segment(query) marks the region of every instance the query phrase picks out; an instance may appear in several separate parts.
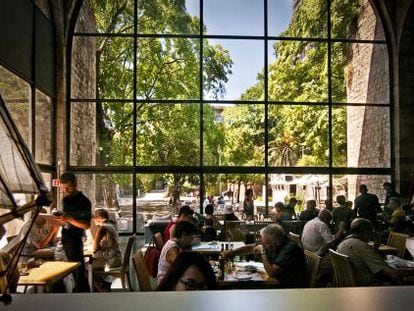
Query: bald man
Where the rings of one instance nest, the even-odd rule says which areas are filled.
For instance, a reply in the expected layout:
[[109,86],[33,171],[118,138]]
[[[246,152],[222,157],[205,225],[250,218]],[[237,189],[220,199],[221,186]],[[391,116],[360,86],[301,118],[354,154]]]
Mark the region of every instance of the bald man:
[[376,285],[383,285],[384,282],[393,279],[397,279],[402,277],[414,275],[414,269],[397,269],[388,265],[375,250],[375,249],[367,244],[371,239],[373,226],[370,221],[364,218],[356,218],[351,223],[351,234],[338,245],[338,252],[345,255],[349,256],[352,265],[359,285],[363,286]]
[[339,223],[337,234],[332,234],[331,230],[329,226],[332,220],[332,213],[326,209],[322,209],[319,213],[317,217],[307,222],[304,227],[301,240],[304,248],[320,256],[323,256],[328,253],[328,248],[335,248],[344,235],[344,223]]

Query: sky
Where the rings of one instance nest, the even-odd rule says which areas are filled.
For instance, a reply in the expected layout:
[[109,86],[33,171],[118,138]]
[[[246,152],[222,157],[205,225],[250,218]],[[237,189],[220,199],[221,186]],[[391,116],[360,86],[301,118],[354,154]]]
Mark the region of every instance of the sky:
[[[263,12],[264,0],[204,0],[204,23],[207,28],[207,34],[212,35],[246,35],[259,36],[264,35],[264,19]],[[264,40],[246,40],[222,39],[220,40],[209,40],[210,44],[220,44],[224,48],[230,52],[230,56],[234,63],[232,69],[233,74],[229,76],[229,80],[226,85],[227,92],[223,100],[230,100],[238,99],[244,90],[256,83],[257,74],[261,72],[264,66]],[[293,0],[268,0],[268,29],[269,35],[275,36],[286,30],[289,24],[292,13],[292,4]],[[186,6],[190,14],[199,17],[199,0],[186,0]],[[272,44],[275,42],[269,42],[268,46],[269,50],[269,62],[273,61]]]

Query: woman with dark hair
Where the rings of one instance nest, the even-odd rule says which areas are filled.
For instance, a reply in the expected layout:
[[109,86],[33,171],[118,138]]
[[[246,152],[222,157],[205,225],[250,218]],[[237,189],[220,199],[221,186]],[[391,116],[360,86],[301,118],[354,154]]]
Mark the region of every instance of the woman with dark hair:
[[216,278],[213,269],[207,260],[200,254],[196,252],[181,252],[176,259],[159,285],[156,291],[176,291],[199,290],[209,290],[216,289]]
[[[96,210],[93,219],[98,228],[97,229],[93,243],[93,255],[94,259],[93,264],[93,268],[99,270],[118,267],[122,264],[122,254],[119,245],[119,238],[113,222],[109,218],[109,214],[107,210],[102,208]],[[100,291],[110,291],[111,280],[100,275],[94,275],[94,281],[95,287]]]
[[219,223],[215,216],[213,215],[214,211],[214,207],[212,204],[208,204],[205,209],[204,223],[203,230],[203,241],[208,241],[217,240],[217,233],[216,229],[219,227]]

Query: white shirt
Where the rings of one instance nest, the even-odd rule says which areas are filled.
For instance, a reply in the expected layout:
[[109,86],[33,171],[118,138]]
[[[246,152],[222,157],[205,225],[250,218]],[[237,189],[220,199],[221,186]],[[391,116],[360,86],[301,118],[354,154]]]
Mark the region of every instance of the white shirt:
[[175,247],[181,250],[175,239],[169,239],[165,244],[162,249],[159,260],[157,278],[157,285],[159,285],[161,281],[164,277],[171,265],[167,260],[166,257],[167,254],[170,249]]
[[334,240],[335,238],[327,224],[320,220],[318,216],[305,224],[302,234],[301,241],[304,248],[318,255],[324,255],[327,251],[327,244]]

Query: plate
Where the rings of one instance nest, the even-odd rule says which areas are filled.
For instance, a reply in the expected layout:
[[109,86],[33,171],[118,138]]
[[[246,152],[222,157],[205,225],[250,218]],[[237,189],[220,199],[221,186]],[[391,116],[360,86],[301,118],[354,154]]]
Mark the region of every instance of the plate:
[[252,277],[251,275],[247,274],[237,274],[233,277],[236,279],[240,281],[246,281],[251,279]]

